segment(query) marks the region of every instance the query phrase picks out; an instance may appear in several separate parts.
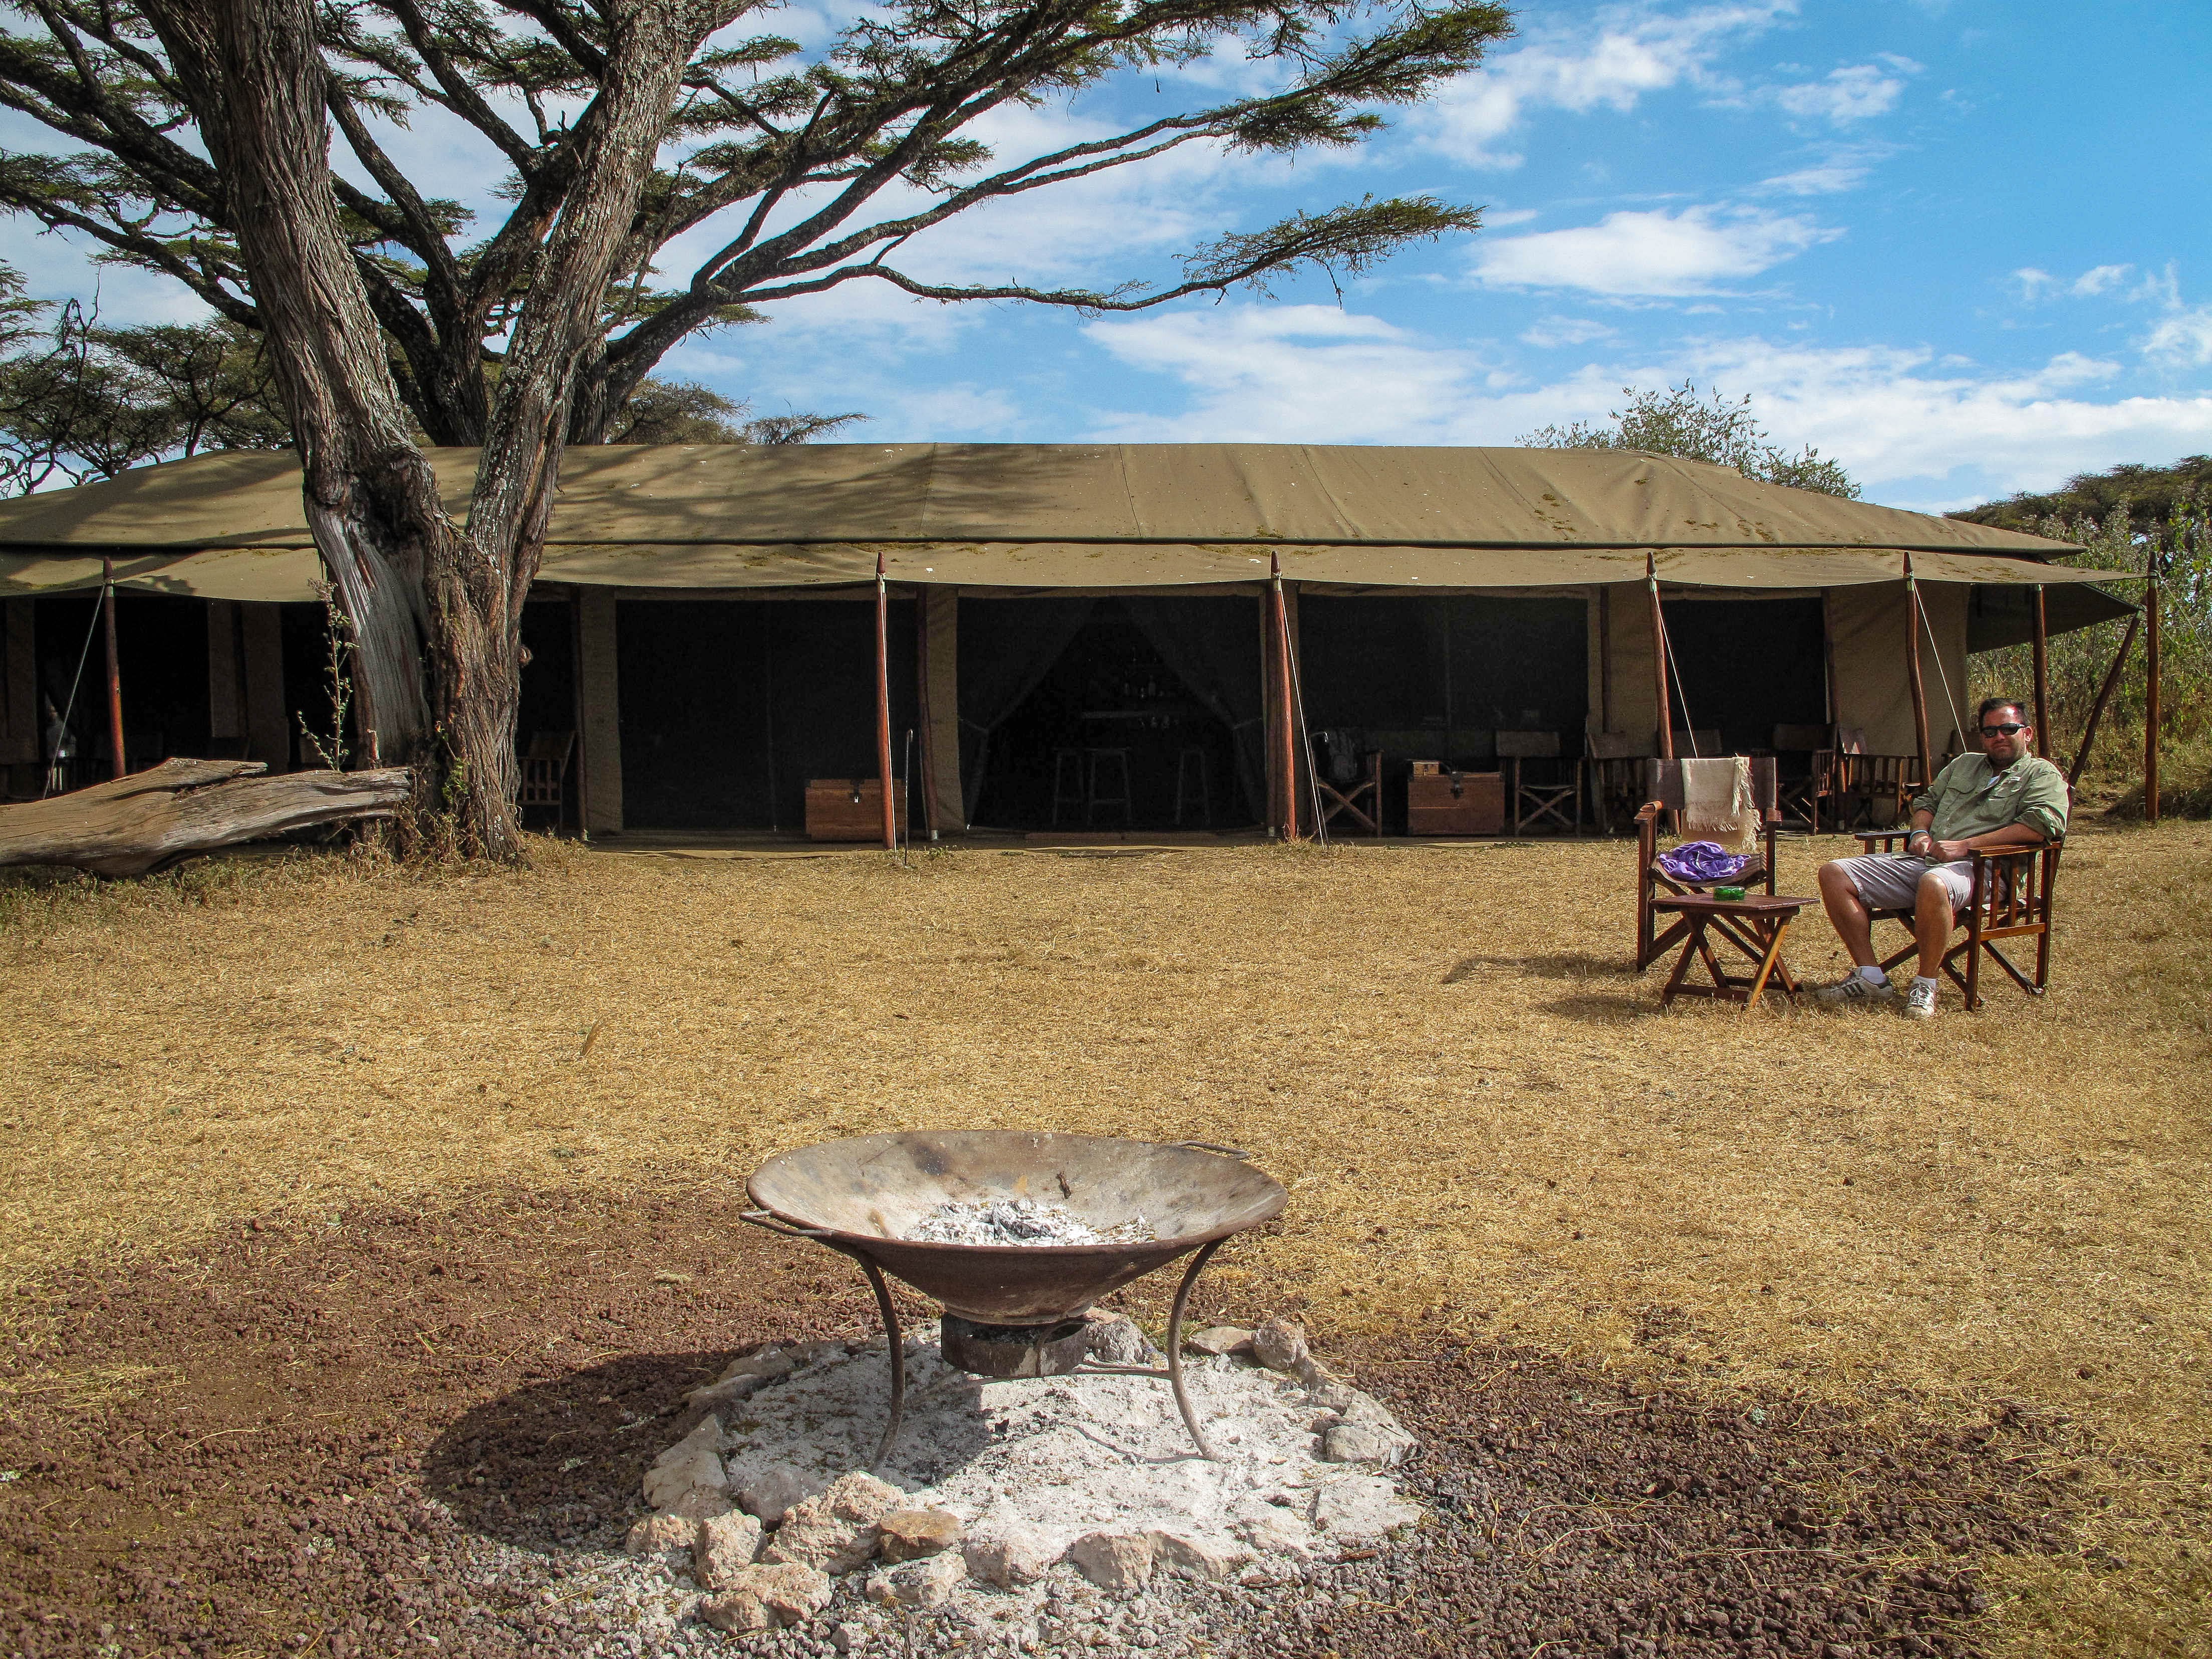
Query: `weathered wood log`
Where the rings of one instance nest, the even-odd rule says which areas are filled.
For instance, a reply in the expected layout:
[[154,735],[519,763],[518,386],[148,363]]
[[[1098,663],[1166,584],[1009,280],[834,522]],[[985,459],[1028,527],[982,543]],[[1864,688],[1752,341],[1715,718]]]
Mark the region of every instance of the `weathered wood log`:
[[349,772],[307,771],[268,776],[264,762],[172,759],[146,770],[42,801],[0,807],[0,866],[51,864],[82,868],[105,877],[134,876],[181,856],[312,827],[392,815],[410,796],[410,775],[404,768]]

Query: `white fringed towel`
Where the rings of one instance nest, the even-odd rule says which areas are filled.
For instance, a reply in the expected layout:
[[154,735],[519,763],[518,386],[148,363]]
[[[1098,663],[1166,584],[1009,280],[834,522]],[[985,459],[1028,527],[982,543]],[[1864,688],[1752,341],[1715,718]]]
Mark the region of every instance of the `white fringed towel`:
[[1748,854],[1757,846],[1757,816],[1753,802],[1748,758],[1742,757],[1681,760],[1684,804],[1682,830],[1685,838],[1711,840],[1735,853]]

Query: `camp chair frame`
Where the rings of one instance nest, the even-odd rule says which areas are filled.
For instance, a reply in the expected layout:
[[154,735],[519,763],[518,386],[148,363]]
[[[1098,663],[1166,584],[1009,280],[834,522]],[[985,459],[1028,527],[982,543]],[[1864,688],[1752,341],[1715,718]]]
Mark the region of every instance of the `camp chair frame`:
[[1840,748],[1835,727],[1826,725],[1778,725],[1772,732],[1772,750],[1778,761],[1778,805],[1787,816],[1803,818],[1811,834],[1820,834],[1822,802],[1833,800],[1838,782],[1838,760]]
[[1642,791],[1644,764],[1657,756],[1656,733],[1638,735],[1615,732],[1592,732],[1586,735],[1586,773],[1592,813],[1601,834],[1612,834],[1616,807],[1621,817],[1632,822]]
[[550,807],[553,811],[556,832],[566,822],[566,777],[575,750],[576,734],[574,731],[535,732],[526,753],[519,759],[520,781],[516,801],[518,810]]
[[1347,817],[1365,834],[1380,838],[1382,833],[1382,752],[1370,750],[1360,754],[1356,778],[1340,787],[1316,768],[1310,774],[1320,799],[1320,823],[1324,832],[1339,817]]
[[[1646,804],[1637,812],[1638,840],[1637,969],[1640,973],[1688,934],[1690,922],[1680,915],[1662,933],[1657,928],[1653,904],[1662,891],[1680,896],[1710,893],[1720,885],[1747,885],[1761,881],[1768,896],[1776,895],[1777,840],[1781,816],[1777,805],[1776,767],[1772,757],[1752,757],[1748,760],[1753,802],[1760,825],[1761,848],[1753,865],[1723,882],[1688,882],[1666,872],[1658,864],[1658,822],[1666,812],[1680,811],[1685,803],[1680,762],[1653,759],[1646,763]],[[1716,916],[1711,924],[1756,958],[1764,947],[1726,917]]]
[[[1508,820],[1516,836],[1550,822],[1564,833],[1581,834],[1584,785],[1583,757],[1568,754],[1558,732],[1499,731],[1495,733],[1495,749],[1504,771]],[[1551,776],[1528,777],[1527,763],[1533,760],[1542,769],[1548,763]]]
[[[2063,838],[2042,845],[1993,851],[1970,850],[1972,883],[1966,908],[1954,914],[1954,927],[1963,926],[1966,936],[1949,945],[1942,962],[1942,971],[1962,990],[1968,1010],[1978,1010],[1984,1003],[1980,990],[1980,968],[1984,955],[1995,961],[2025,994],[2041,997],[2048,987],[2052,891],[2063,845]],[[1912,831],[1901,829],[1857,834],[1868,854],[1893,853]],[[2005,954],[1999,943],[2016,939],[2033,939],[2036,955],[2032,979]],[[1873,921],[1898,921],[1911,934],[1917,919],[1911,908],[1869,908]],[[1886,974],[1917,954],[1917,939],[1881,962]]]

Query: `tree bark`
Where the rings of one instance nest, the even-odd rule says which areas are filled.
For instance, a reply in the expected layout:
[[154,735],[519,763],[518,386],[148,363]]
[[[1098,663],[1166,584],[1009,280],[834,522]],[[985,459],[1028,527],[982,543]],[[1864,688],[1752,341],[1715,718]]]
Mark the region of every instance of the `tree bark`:
[[353,772],[295,772],[269,777],[264,762],[172,759],[149,769],[46,800],[0,807],[0,866],[42,864],[75,866],[106,877],[136,876],[181,856],[317,826],[394,815],[405,802],[412,787],[408,772],[398,769]]
[[364,281],[343,231],[330,171],[326,87],[312,0],[148,0],[147,10],[180,76],[222,180],[302,459],[307,518],[356,638],[355,675],[363,726],[374,732],[376,753],[414,768],[420,824],[445,824],[451,845],[497,859],[519,854],[514,750],[523,605],[538,569],[577,387],[578,359],[599,349],[599,306],[625,245],[687,61],[728,12],[701,0],[617,0],[606,9],[609,45],[596,95],[579,117],[574,180],[533,261],[530,289],[515,322],[483,441],[465,529],[447,514],[427,459],[415,443]]

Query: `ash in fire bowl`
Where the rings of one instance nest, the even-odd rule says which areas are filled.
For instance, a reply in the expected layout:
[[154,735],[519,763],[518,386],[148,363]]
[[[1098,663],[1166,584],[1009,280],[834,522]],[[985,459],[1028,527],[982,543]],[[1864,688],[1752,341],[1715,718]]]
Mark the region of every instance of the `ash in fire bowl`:
[[905,1235],[910,1241],[975,1246],[1063,1246],[1152,1242],[1158,1235],[1141,1214],[1103,1230],[1090,1225],[1066,1206],[1023,1197],[944,1202]]
[[[874,1344],[823,1343],[752,1354],[690,1399],[708,1414],[659,1458],[643,1482],[650,1512],[630,1532],[636,1604],[663,1607],[647,1638],[680,1648],[714,1640],[713,1631],[760,1632],[778,1654],[906,1654],[959,1644],[969,1653],[1192,1654],[1237,1605],[1419,1520],[1389,1474],[1413,1443],[1387,1410],[1313,1361],[1297,1328],[1273,1322],[1255,1334],[1218,1329],[1194,1339],[1193,1388],[1218,1456],[1193,1457],[1172,1401],[1149,1380],[1112,1374],[986,1381],[945,1364],[933,1343],[909,1344],[907,1425],[889,1462],[869,1473],[889,1361]],[[1126,1364],[1153,1357],[1129,1321],[1093,1314],[1090,1347],[1100,1361]]]

